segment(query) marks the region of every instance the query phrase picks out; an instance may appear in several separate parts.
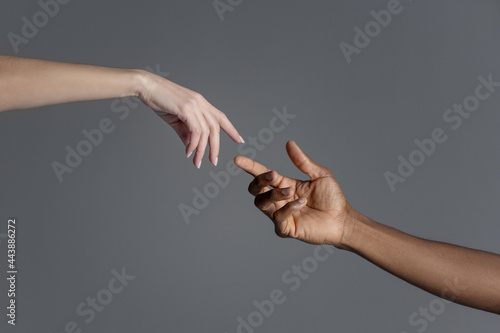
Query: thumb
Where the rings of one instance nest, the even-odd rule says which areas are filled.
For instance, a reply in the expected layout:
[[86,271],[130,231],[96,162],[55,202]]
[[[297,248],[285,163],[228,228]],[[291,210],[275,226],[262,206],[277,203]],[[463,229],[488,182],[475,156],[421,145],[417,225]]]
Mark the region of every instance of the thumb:
[[287,152],[291,160],[298,169],[309,176],[312,180],[326,176],[331,174],[329,170],[321,166],[316,163],[300,149],[298,145],[293,141],[288,141],[286,147]]

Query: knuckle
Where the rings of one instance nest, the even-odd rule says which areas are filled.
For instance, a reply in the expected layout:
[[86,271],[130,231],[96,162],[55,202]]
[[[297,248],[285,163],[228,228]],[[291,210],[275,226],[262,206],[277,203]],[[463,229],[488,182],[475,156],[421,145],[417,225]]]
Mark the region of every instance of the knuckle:
[[197,152],[199,152],[202,157],[205,152],[206,148],[206,144],[200,144],[197,148]]
[[200,127],[196,126],[197,127],[193,127],[191,131],[192,135],[196,137],[201,135],[202,131],[202,129]]
[[321,167],[321,169],[325,174],[332,175],[332,174],[331,170],[325,167]]
[[224,113],[220,111],[219,112],[218,118],[220,122],[229,122],[229,120],[225,113]]
[[217,133],[219,132],[220,128],[219,124],[215,122],[209,122],[208,127],[209,125],[210,132]]
[[251,182],[248,187],[248,192],[252,194],[253,194],[252,188],[253,186],[253,182]]
[[266,185],[270,182],[272,182],[275,178],[276,180],[277,172],[273,170],[262,174],[259,178],[260,182],[262,185],[266,184]]
[[271,190],[271,198],[274,200],[278,200],[282,198],[283,196],[281,192],[281,189],[273,189],[275,190]]
[[181,113],[186,114],[190,114],[194,112],[195,108],[194,104],[189,101],[184,103],[180,106],[180,109]]
[[267,180],[266,181],[265,177],[260,177],[258,178],[257,179],[257,185],[261,187],[262,187],[266,186]]
[[193,92],[192,96],[193,100],[199,103],[202,102],[206,102],[205,98],[199,93],[197,92]]
[[209,130],[209,126],[206,124],[202,124],[201,127],[201,133],[204,133],[202,134],[208,137]]
[[274,222],[275,226],[275,233],[278,237],[283,238],[288,238],[288,234],[287,236],[285,229],[284,231],[280,226],[281,224],[278,222]]

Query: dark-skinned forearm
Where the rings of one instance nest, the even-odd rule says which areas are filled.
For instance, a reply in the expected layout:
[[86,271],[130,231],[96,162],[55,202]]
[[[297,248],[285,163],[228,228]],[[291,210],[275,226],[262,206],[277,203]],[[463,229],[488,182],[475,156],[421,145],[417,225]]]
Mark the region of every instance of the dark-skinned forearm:
[[374,221],[354,211],[344,234],[342,247],[358,254],[381,268],[402,279],[437,296],[446,298],[460,304],[495,313],[500,314],[500,255],[444,243],[427,240],[412,236]]

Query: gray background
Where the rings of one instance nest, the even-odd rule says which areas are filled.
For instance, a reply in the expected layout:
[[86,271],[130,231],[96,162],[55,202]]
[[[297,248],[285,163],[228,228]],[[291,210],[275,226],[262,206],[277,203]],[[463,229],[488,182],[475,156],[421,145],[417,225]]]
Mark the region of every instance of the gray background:
[[[500,79],[500,4],[495,1],[402,1],[404,10],[348,65],[338,46],[341,41],[353,44],[354,28],[371,20],[370,11],[386,8],[387,1],[244,1],[220,21],[210,1],[86,1],[71,1],[26,45],[21,45],[18,56],[118,67],[142,68],[159,64],[169,79],[203,94],[210,102],[225,112],[244,137],[255,135],[270,122],[273,108],[286,108],[298,117],[256,156],[258,160],[293,177],[301,177],[288,160],[283,145],[292,138],[318,162],[332,169],[352,205],[371,218],[415,235],[500,253],[499,190],[500,91],[494,94],[455,132],[442,120],[443,111],[473,93],[479,75]],[[5,234],[7,217],[18,217],[18,326],[9,327],[2,309],[1,330],[11,332],[62,332],[67,321],[76,321],[85,332],[236,332],[237,318],[255,310],[251,302],[268,298],[272,289],[283,289],[288,300],[255,332],[417,332],[407,321],[410,315],[436,298],[394,277],[354,255],[338,250],[293,293],[281,280],[282,273],[312,254],[314,246],[275,237],[271,223],[253,205],[253,199],[246,191],[250,177],[244,174],[232,177],[229,185],[187,226],[177,209],[180,203],[192,204],[193,190],[210,182],[209,172],[221,170],[237,153],[237,147],[224,135],[218,169],[205,160],[199,172],[183,155],[184,148],[172,130],[147,108],[141,105],[121,122],[107,100],[47,107],[0,114],[0,178],[1,232]],[[412,140],[427,138],[435,127],[443,127],[450,138],[392,194],[383,177],[384,170],[396,171],[398,154],[407,155],[416,148]],[[51,161],[64,161],[66,144],[73,147],[83,138],[81,130],[95,128],[103,117],[112,119],[117,128],[60,184],[51,169]],[[490,332],[498,330],[498,316],[452,304],[426,328],[426,332]],[[107,286],[112,270],[124,268],[137,278],[88,324],[74,312],[78,304]],[[30,17],[40,9],[36,1],[3,1],[0,13],[1,54],[16,55],[6,37],[9,32],[20,33],[22,16]],[[6,266],[5,239],[1,239],[2,272]],[[0,298],[3,310],[7,300],[3,279]]]

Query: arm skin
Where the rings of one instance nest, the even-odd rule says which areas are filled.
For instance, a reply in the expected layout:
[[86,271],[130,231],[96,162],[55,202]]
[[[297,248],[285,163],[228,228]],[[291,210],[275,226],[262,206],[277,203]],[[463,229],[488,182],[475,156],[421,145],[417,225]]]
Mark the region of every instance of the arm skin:
[[285,177],[243,156],[236,156],[235,163],[241,168],[255,177],[249,187],[250,193],[255,196],[255,205],[273,221],[278,236],[294,238],[313,244],[329,244],[357,254],[394,275],[418,287],[438,296],[460,304],[490,312],[500,314],[500,256],[496,254],[418,238],[376,222],[356,211],[348,202],[330,170],[315,163],[293,142],[288,142],[286,148],[290,158],[297,168],[309,176],[310,181],[302,181]]
[[218,160],[220,135],[220,129],[224,130],[236,143],[243,143],[242,139],[238,132],[224,114],[214,107],[199,94],[157,75],[142,70],[110,68],[86,65],[62,63],[6,56],[0,56],[0,111],[30,108],[63,103],[133,96],[137,97],[147,106],[151,108],[174,129],[186,147],[186,154],[188,158],[196,150],[193,162],[199,169],[207,144],[210,145],[210,161],[216,165]]

